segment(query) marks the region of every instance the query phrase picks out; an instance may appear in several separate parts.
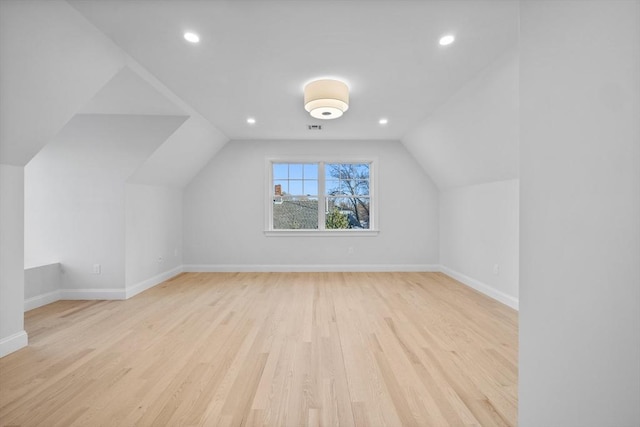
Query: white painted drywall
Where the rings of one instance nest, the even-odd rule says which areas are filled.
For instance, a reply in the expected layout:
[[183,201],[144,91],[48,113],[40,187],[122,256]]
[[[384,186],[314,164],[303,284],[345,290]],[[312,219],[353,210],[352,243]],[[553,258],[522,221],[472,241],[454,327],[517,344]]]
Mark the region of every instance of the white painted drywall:
[[[72,5],[178,94],[235,140],[268,139],[374,139],[397,140],[408,128],[446,99],[463,83],[474,76],[507,46],[517,43],[517,1],[308,1],[162,1],[68,0]],[[320,134],[309,134],[304,125],[310,122],[309,116],[301,106],[303,85],[310,79],[327,75],[339,76],[350,84],[352,107],[344,120],[335,120]],[[201,44],[187,46],[180,36],[187,27],[197,30],[201,37]],[[446,49],[438,45],[437,39],[446,31],[456,31],[459,41]],[[374,123],[382,114],[389,114],[390,125],[382,128]],[[260,126],[246,126],[247,115],[255,115]]]
[[[124,64],[122,53],[112,42],[63,0],[40,0],[28,1],[6,0],[0,2],[0,124],[0,158],[2,162],[2,181],[0,192],[2,206],[1,223],[2,231],[0,239],[2,248],[0,282],[0,357],[27,344],[27,336],[23,329],[24,279],[24,167],[32,158],[67,122]],[[20,166],[13,170],[9,165]]]
[[[440,261],[444,272],[514,308],[518,306],[518,154],[518,55],[516,49],[510,49],[464,86],[449,100],[442,105],[403,138],[402,142],[440,189]],[[494,275],[494,265],[498,265],[499,273]]]
[[183,187],[190,182],[193,178],[208,162],[229,139],[221,133],[208,121],[198,114],[194,113],[154,152],[128,180],[132,183],[152,185],[163,185],[177,187]]
[[117,114],[140,115],[160,115],[173,116],[188,115],[185,111],[169,99],[129,66],[124,66],[92,99],[79,110],[76,114]]
[[518,178],[518,58],[516,50],[512,49],[504,53],[489,66],[465,85],[448,101],[438,108],[421,123],[401,139],[403,143],[433,180],[439,189]]
[[[224,146],[212,160],[184,190],[184,264],[189,265],[252,267],[264,265],[266,269],[284,265],[309,266],[335,265],[354,266],[397,266],[438,264],[438,224],[437,189],[400,142],[393,141],[231,141]],[[337,157],[347,158],[377,157],[379,209],[378,215],[380,235],[372,237],[270,237],[265,236],[265,158],[274,156]],[[348,253],[351,246],[354,253]]]
[[97,93],[93,99],[80,110],[78,114],[109,114],[185,116],[185,122],[145,160],[143,164],[129,177],[128,182],[151,185],[164,185],[174,187],[184,187],[228,139],[209,122],[187,105],[135,61],[127,57],[127,65],[117,74]]
[[24,271],[22,267],[24,242],[24,168],[20,166],[15,166],[0,164],[0,357],[1,357],[27,345],[27,336],[24,330],[23,317],[24,285]]
[[54,293],[59,293],[62,288],[61,277],[61,265],[58,263],[54,263],[30,268],[24,270],[25,280],[24,299],[28,300],[40,297],[43,295]]
[[144,79],[144,81],[182,110],[188,115],[188,119],[162,144],[128,180],[132,183],[154,185],[163,185],[177,187],[183,187],[191,181],[194,177],[229,139],[216,127],[169,89],[151,73],[131,57],[126,55],[127,66]]
[[0,4],[0,96],[0,155],[3,163],[24,166],[50,139],[54,137],[82,106],[92,98],[124,65],[124,54],[110,39],[98,30],[64,0],[2,0]]
[[24,312],[59,300],[62,296],[62,268],[59,263],[55,263],[24,269]]
[[520,179],[521,187],[519,425],[523,427],[554,426],[639,426],[640,419],[640,3],[636,1],[521,1],[520,97],[521,101]]
[[[442,190],[440,194],[440,263],[450,271],[474,280],[490,289],[484,289],[479,285],[479,290],[486,291],[492,296],[517,307],[518,294],[519,232],[518,222],[519,192],[519,180],[508,180]],[[493,271],[497,265],[498,271]]]
[[[158,146],[184,121],[184,117],[164,116],[102,115],[76,115],[65,127],[25,168],[25,268],[59,261],[62,265],[63,273],[62,277],[63,289],[125,289],[125,184],[127,179]],[[93,274],[93,264],[101,264],[100,274]]]
[[127,184],[125,189],[126,197],[126,237],[125,262],[126,288],[132,288],[149,279],[182,266],[182,190],[169,187]]

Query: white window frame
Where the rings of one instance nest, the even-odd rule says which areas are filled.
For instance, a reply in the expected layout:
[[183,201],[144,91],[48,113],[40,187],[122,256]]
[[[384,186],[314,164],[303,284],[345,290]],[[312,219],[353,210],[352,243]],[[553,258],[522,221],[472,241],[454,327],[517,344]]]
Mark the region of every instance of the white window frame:
[[[265,225],[264,232],[266,236],[375,236],[379,234],[378,223],[378,198],[377,189],[378,185],[377,172],[377,158],[373,157],[330,158],[320,156],[316,157],[270,157],[265,160]],[[307,164],[311,163],[318,164],[318,229],[297,230],[273,229],[273,190],[274,186],[273,163]],[[369,222],[369,229],[356,229],[332,230],[325,229],[325,210],[319,207],[325,206],[325,164],[369,164],[369,207],[370,211]]]

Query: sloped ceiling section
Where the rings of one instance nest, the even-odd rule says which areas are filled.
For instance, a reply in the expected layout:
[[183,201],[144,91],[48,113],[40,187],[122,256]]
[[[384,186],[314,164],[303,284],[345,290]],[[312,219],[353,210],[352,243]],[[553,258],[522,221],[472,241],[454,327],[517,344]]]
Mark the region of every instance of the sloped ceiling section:
[[518,62],[517,51],[513,48],[504,53],[481,73],[466,84],[448,101],[442,105],[401,139],[404,144],[440,189],[518,178],[519,174],[518,163]]
[[189,116],[189,107],[179,102],[176,98],[172,100],[167,97],[171,93],[155,81],[153,85],[138,74],[142,70],[139,66],[135,72],[130,66],[126,66],[98,92],[92,100],[79,111],[83,115],[124,115],[148,117],[182,118],[176,128],[172,128],[169,134],[160,134],[164,139],[155,142],[153,149],[132,173],[127,182],[150,185],[164,185],[174,187],[184,187],[192,178],[228,139],[196,112],[191,111],[192,116]]
[[184,186],[191,178],[229,139],[225,136],[90,23],[64,0],[0,0],[0,137],[0,161],[5,164],[25,165],[48,143],[56,136],[75,115],[117,115],[176,117],[185,127],[165,135],[163,141],[156,141],[155,149],[166,143],[157,153],[149,152],[147,161],[140,164],[140,172],[132,174],[134,182],[156,185]]
[[23,166],[62,129],[78,110],[92,98],[124,65],[124,56],[122,51],[66,2],[59,0],[24,1],[12,0],[1,0],[0,5],[0,107],[0,163]]
[[168,134],[163,134],[163,139],[156,142],[154,148],[132,173],[127,182],[138,184],[155,185],[165,185],[173,187],[183,187],[213,157],[220,147],[226,143],[228,139],[206,120],[178,98],[134,61],[127,56],[127,65],[104,86],[78,113],[85,115],[123,115],[174,118],[181,118],[179,125]]
[[144,163],[127,181],[131,183],[153,185],[163,185],[175,187],[185,187],[192,179],[210,160],[229,139],[221,133],[206,120],[200,116],[192,116],[169,137]]
[[79,114],[116,114],[149,115],[185,116],[189,114],[166,97],[153,87],[127,65],[105,85],[83,108],[78,111]]
[[127,56],[126,61],[127,65],[104,86],[78,113],[85,115],[127,115],[177,117],[183,118],[180,124],[171,134],[164,135],[165,139],[157,142],[156,148],[130,177],[127,182],[150,185],[165,185],[173,187],[184,187],[228,139],[206,120],[177,97],[135,61]]
[[85,115],[122,115],[176,118],[181,117],[180,124],[169,134],[162,134],[164,139],[156,142],[154,149],[131,175],[127,182],[150,185],[165,185],[173,187],[184,187],[228,139],[206,120],[187,105],[182,102],[165,87],[131,59],[127,58],[127,65],[104,86],[78,113]]
[[221,132],[206,119],[169,89],[136,61],[127,55],[126,61],[129,68],[144,80],[144,82],[188,115],[188,120],[159,147],[130,178],[128,182],[137,184],[156,185],[164,185],[181,188],[188,184],[191,180],[230,139]]
[[[249,1],[155,0],[69,0],[70,4],[212,123],[233,140],[278,139],[327,139],[398,140],[419,121],[452,95],[461,85],[485,67],[516,40],[518,28],[518,2],[497,0],[421,1],[376,0],[324,1],[255,0]],[[315,123],[303,108],[303,85],[311,79],[329,76],[343,79],[350,85],[350,108],[344,119],[324,122],[322,132],[309,132],[306,125]],[[448,31],[456,34],[457,42],[448,48],[439,45],[438,39]],[[187,30],[200,34],[200,43],[191,46],[181,36]],[[246,126],[247,115],[257,118],[256,126]],[[381,116],[389,119],[389,126],[378,126]]]
[[33,164],[39,162],[41,157],[63,169],[73,168],[78,169],[111,169],[117,171],[123,182],[140,167],[143,163],[185,120],[186,116],[115,114],[76,114],[53,140],[35,156]]

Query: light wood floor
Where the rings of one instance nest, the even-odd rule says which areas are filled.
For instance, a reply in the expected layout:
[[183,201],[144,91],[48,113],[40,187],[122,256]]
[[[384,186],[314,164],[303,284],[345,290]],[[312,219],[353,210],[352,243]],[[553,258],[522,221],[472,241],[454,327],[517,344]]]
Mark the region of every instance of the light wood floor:
[[516,425],[517,417],[517,313],[439,273],[188,273],[175,278],[126,301],[61,301],[26,313],[26,327],[31,345],[0,360],[0,425],[45,426],[161,426],[230,425],[291,426],[476,425],[489,426]]

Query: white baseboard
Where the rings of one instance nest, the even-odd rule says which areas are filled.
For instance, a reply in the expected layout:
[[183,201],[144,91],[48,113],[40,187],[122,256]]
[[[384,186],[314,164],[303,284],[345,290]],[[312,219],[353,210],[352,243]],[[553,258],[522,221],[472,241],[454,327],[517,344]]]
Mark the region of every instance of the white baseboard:
[[0,339],[0,358],[5,356],[27,346],[28,342],[28,337],[27,332],[23,330],[19,332],[4,338]]
[[458,272],[447,267],[440,265],[440,271],[462,283],[506,305],[516,310],[519,310],[519,300],[484,283]]
[[183,272],[395,272],[442,272],[464,284],[516,310],[519,310],[519,300],[484,283],[442,265],[426,264],[398,264],[326,265],[255,265],[235,264],[231,265],[213,264],[187,264],[172,269],[131,286],[124,289],[63,289],[34,297],[24,301],[24,306],[26,311],[60,300],[122,300],[130,298]]
[[61,299],[61,292],[59,289],[54,291],[50,292],[26,299],[24,302],[24,312],[34,309],[57,301]]
[[60,289],[60,299],[63,300],[122,300],[126,299],[126,294],[124,289]]
[[250,265],[229,265],[209,264],[203,265],[189,264],[183,266],[183,272],[435,272],[440,270],[439,265],[421,264],[374,264],[352,265]]
[[125,299],[125,291],[120,289],[61,289],[36,296],[25,300],[24,303],[24,312],[61,300],[121,300]]
[[146,290],[174,277],[179,274],[183,272],[183,267],[182,265],[162,273],[145,280],[134,285],[127,287],[125,292],[126,296],[126,299],[130,298]]
[[25,300],[24,303],[24,312],[61,300],[122,300],[130,298],[179,274],[183,271],[183,267],[179,266],[175,268],[155,276],[125,289],[62,289],[39,295]]

